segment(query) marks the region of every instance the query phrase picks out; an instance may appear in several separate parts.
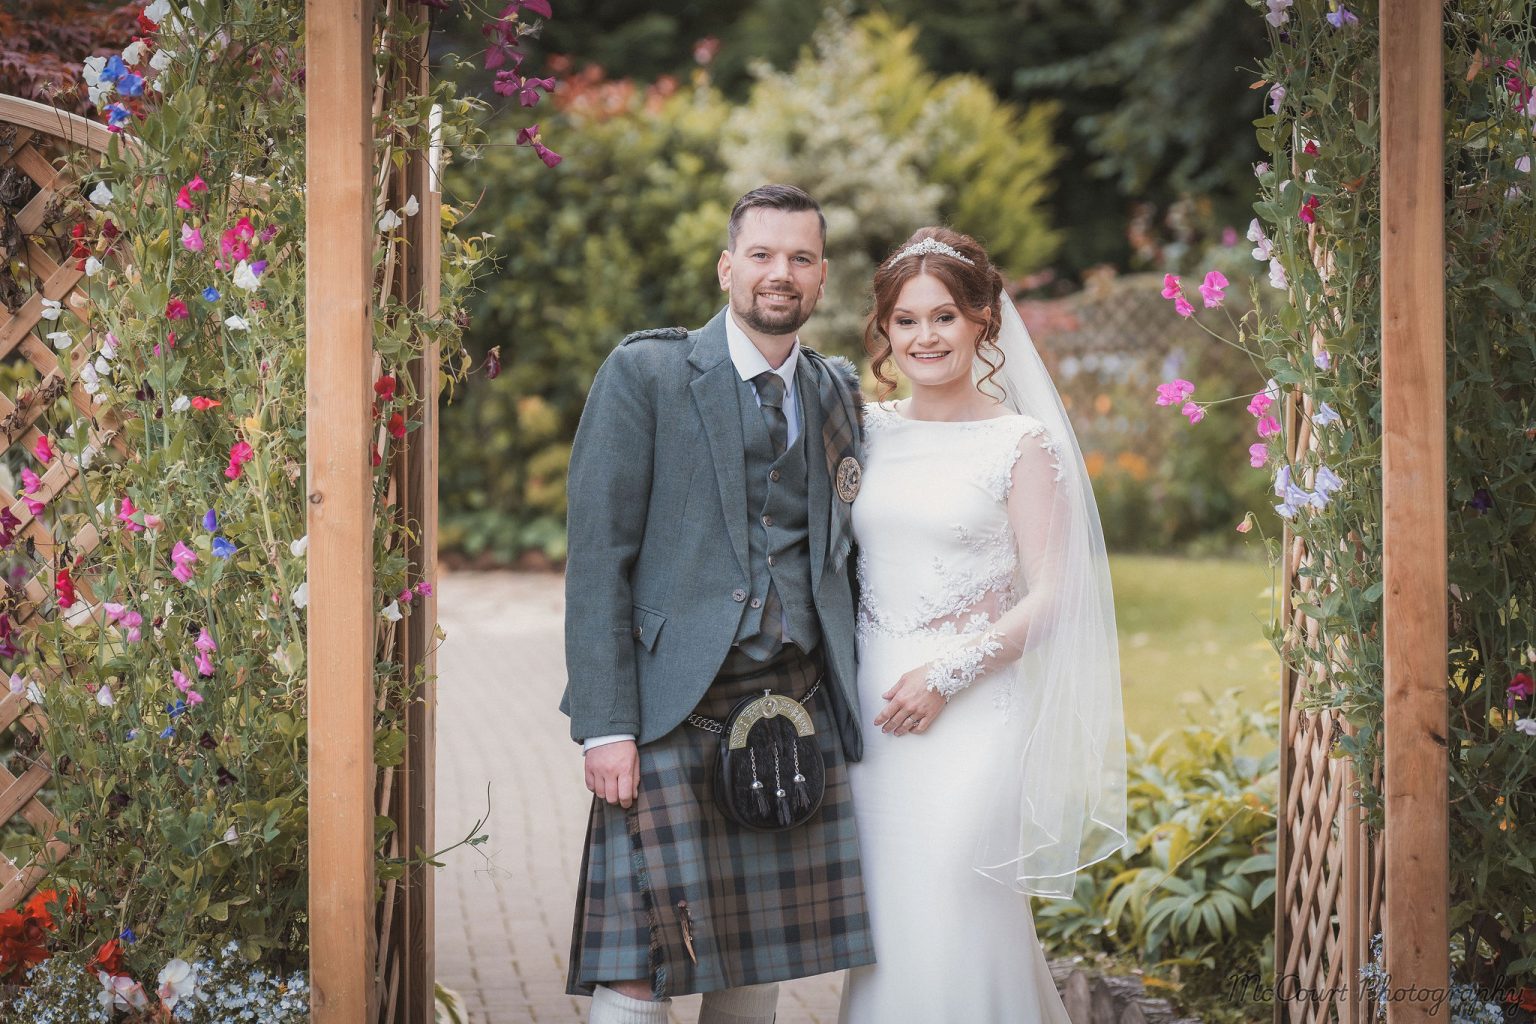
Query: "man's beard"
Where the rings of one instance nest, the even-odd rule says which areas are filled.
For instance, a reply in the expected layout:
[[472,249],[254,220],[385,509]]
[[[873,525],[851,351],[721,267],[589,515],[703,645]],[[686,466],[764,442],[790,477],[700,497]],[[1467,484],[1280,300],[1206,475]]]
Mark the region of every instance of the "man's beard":
[[745,325],[756,331],[773,336],[782,336],[796,333],[808,320],[814,309],[814,303],[807,306],[800,301],[798,295],[794,304],[781,313],[770,312],[759,306],[757,296],[753,295],[748,310],[735,310]]

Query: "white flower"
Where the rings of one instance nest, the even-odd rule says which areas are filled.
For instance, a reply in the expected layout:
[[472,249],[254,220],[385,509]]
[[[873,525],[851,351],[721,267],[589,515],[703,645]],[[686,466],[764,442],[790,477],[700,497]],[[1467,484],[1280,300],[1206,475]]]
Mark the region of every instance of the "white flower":
[[104,181],[98,183],[88,197],[93,204],[104,207],[109,205],[113,200],[113,193],[110,187]]
[[1325,402],[1322,402],[1318,411],[1312,417],[1313,422],[1319,427],[1325,427],[1341,421],[1341,416]]
[[1259,220],[1255,217],[1251,222],[1246,238],[1255,243],[1255,247],[1252,251],[1253,258],[1261,262],[1270,260],[1273,256],[1273,244],[1264,231]]
[[401,620],[402,616],[398,600],[395,600],[381,610],[382,617],[391,622],[397,622]]
[[22,695],[26,689],[26,680],[17,673],[13,672],[9,678],[8,683],[10,692],[15,695]]
[[63,351],[69,347],[73,341],[72,336],[67,332],[58,331],[48,333],[46,337],[54,346],[57,351]]
[[243,331],[249,330],[249,324],[247,320],[240,316],[236,315],[230,315],[224,322],[225,326],[232,330]]
[[87,257],[84,271],[87,277],[95,277],[103,268],[104,264],[94,256]]
[[1536,646],[1528,646],[1526,653],[1527,661],[1533,664],[1536,664]]
[[148,48],[146,43],[142,40],[137,40],[122,50],[122,59],[125,65],[132,67],[141,63]]
[[167,1010],[174,1010],[177,1002],[192,995],[196,990],[196,973],[192,966],[180,958],[176,958],[169,961],[159,973],[157,993]]
[[1516,730],[1528,736],[1536,736],[1536,719],[1528,718],[1518,718],[1514,724]]
[[102,684],[97,691],[95,700],[101,707],[109,707],[115,705],[115,699],[113,695],[109,684]]
[[227,830],[223,838],[224,842],[233,845],[238,844],[239,840],[238,832],[235,826],[231,825]]
[[296,557],[302,557],[307,551],[309,540],[307,534],[295,540],[290,545],[290,551]]
[[173,51],[162,49],[156,52],[150,59],[150,67],[156,70],[162,72],[169,68],[174,55]]
[[408,199],[402,209],[407,217],[411,217],[417,215],[420,209],[420,205],[414,193]]
[[60,318],[62,311],[62,305],[58,300],[43,298],[41,301],[43,309],[40,314],[41,318],[50,321],[56,321]]
[[126,1009],[142,1009],[148,1006],[148,997],[141,984],[129,976],[109,974],[105,971],[98,971],[98,977],[104,990],[97,996],[103,1008],[110,1011],[115,1008]]
[[98,447],[94,444],[88,444],[81,453],[79,461],[81,467],[87,469],[90,467],[96,455],[99,451]]
[[93,87],[100,83],[100,73],[104,70],[107,60],[106,56],[93,56],[85,59],[82,69],[82,77],[86,84]]
[[240,260],[235,269],[233,277],[233,284],[237,287],[247,291],[255,291],[259,286],[259,279],[246,260]]
[[1515,164],[1516,169],[1523,173],[1530,174],[1532,165],[1531,157],[1527,155],[1518,158]]
[[173,412],[180,413],[185,412],[192,407],[190,399],[187,395],[179,395],[173,402],[171,408]]
[[393,230],[401,226],[403,222],[399,215],[394,210],[386,210],[383,215],[379,218],[377,226],[379,231],[384,232]]
[[145,7],[143,13],[147,19],[159,25],[172,10],[170,0],[155,0]]
[[107,359],[114,359],[116,355],[116,348],[118,341],[113,333],[109,331],[101,347],[101,352]]
[[1293,6],[1293,0],[1265,0],[1269,11],[1264,18],[1273,26],[1278,27],[1289,21],[1287,9]]
[[1274,378],[1270,378],[1266,382],[1264,393],[1267,398],[1272,402],[1278,402],[1281,397],[1281,392],[1278,383]]
[[25,693],[25,695],[28,701],[35,704],[42,705],[44,702],[44,697],[42,692],[35,679],[28,678]]
[[308,585],[307,580],[296,587],[292,594],[292,599],[295,606],[302,609],[307,606],[309,596],[308,589]]
[[87,394],[94,395],[99,392],[101,386],[98,372],[92,363],[86,363],[81,366],[79,373],[83,388]]
[[1270,171],[1271,167],[1269,163],[1261,161],[1253,165],[1253,169],[1255,177],[1261,177]]
[[112,371],[111,365],[104,354],[98,354],[93,365],[97,373],[103,376],[109,376]]
[[1277,258],[1271,258],[1269,265],[1269,283],[1276,289],[1284,290],[1288,288],[1288,280],[1283,266]]

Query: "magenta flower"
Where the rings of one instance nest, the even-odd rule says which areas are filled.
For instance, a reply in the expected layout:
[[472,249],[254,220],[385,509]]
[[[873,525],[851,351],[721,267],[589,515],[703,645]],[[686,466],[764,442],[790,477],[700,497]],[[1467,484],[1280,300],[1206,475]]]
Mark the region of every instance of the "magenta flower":
[[1316,222],[1316,211],[1320,204],[1320,198],[1314,195],[1307,198],[1298,213],[1299,220],[1312,225]]
[[178,580],[185,584],[189,584],[195,573],[194,566],[198,559],[196,552],[180,541],[176,541],[171,554],[172,559],[175,564],[172,573]]
[[1157,386],[1158,396],[1156,405],[1163,406],[1176,405],[1192,396],[1195,388],[1192,382],[1184,379],[1177,379]]
[[1176,312],[1182,317],[1187,318],[1191,317],[1194,313],[1195,309],[1181,293],[1174,300]]
[[225,231],[221,237],[220,247],[221,255],[234,261],[247,260],[251,254],[251,248],[248,241],[240,235],[237,229],[230,229]]
[[1219,271],[1213,270],[1208,273],[1199,289],[1207,308],[1218,308],[1224,300],[1224,290],[1229,284],[1229,280]]
[[546,166],[552,168],[560,163],[563,157],[544,146],[540,140],[539,125],[535,124],[519,131],[515,141],[518,146],[530,145]]
[[194,210],[195,206],[190,196],[188,186],[184,185],[179,189],[175,204],[178,208],[189,211]]
[[231,448],[228,467],[225,472],[226,478],[235,479],[241,477],[243,464],[251,460],[255,456],[252,447],[246,442],[241,441],[234,444]]
[[1527,673],[1522,671],[1516,673],[1507,689],[1506,707],[1512,707],[1516,698],[1529,698],[1533,692],[1533,678]]
[[42,462],[46,464],[52,460],[54,453],[51,447],[51,444],[46,434],[40,434],[34,445],[33,451],[37,458]]
[[1247,411],[1252,415],[1256,417],[1261,417],[1265,414],[1272,404],[1272,400],[1265,392],[1261,392],[1254,395],[1247,407]]
[[205,192],[209,189],[206,183],[199,175],[194,175],[194,178],[188,184],[188,189],[193,192]]
[[137,642],[141,640],[142,636],[141,628],[143,620],[142,613],[130,610],[123,613],[121,620],[122,625],[127,627],[126,640],[130,642]]
[[196,657],[195,661],[197,670],[201,676],[208,677],[214,675],[215,668],[209,655],[205,653],[199,653]]
[[144,527],[131,518],[137,511],[130,497],[125,496],[121,499],[120,508],[115,518],[124,523],[124,528],[131,532],[142,532]]
[[1250,465],[1255,468],[1261,468],[1267,463],[1268,457],[1268,449],[1266,444],[1262,443],[1256,443],[1249,446],[1250,461]]
[[418,595],[424,597],[433,595],[433,587],[431,583],[427,581],[421,581],[416,585],[415,590]]
[[200,230],[187,223],[183,223],[181,230],[181,243],[185,250],[196,252],[202,252],[205,248],[205,243]]
[[1281,426],[1278,420],[1274,416],[1266,415],[1259,420],[1257,427],[1257,435],[1262,438],[1267,438],[1280,432]]
[[171,320],[180,320],[187,319],[190,315],[188,308],[185,302],[178,298],[174,298],[167,303],[166,310],[166,317]]
[[29,467],[23,465],[21,472],[24,493],[33,494],[37,492],[41,485],[41,481],[37,474]]
[[1170,300],[1174,299],[1181,294],[1180,280],[1178,276],[1171,274],[1165,274],[1164,279],[1164,285],[1161,292],[1162,297]]
[[1202,420],[1205,416],[1205,409],[1197,403],[1191,401],[1185,403],[1181,410],[1181,414],[1186,416],[1191,424],[1196,424]]
[[207,627],[202,627],[199,636],[194,645],[199,652],[206,653],[211,653],[217,651],[217,646],[210,633]]

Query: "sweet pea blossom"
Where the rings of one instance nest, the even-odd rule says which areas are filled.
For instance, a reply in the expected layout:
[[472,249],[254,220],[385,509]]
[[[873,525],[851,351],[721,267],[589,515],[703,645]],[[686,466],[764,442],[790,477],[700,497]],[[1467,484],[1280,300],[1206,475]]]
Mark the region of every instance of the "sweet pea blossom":
[[171,557],[175,564],[172,571],[174,576],[184,584],[189,584],[195,573],[194,566],[198,559],[196,552],[181,541],[177,541],[173,548]]
[[109,974],[105,971],[97,971],[102,990],[97,997],[102,1008],[110,1013],[115,1009],[142,1010],[149,1006],[149,999],[141,984],[130,976]]
[[398,599],[381,609],[381,616],[388,621],[393,622],[401,621],[402,615]]
[[88,278],[97,276],[104,267],[102,261],[93,255],[86,259],[83,269],[85,274]]
[[1341,416],[1324,401],[1312,417],[1314,424],[1321,428],[1341,421]]
[[1224,290],[1229,284],[1229,280],[1219,271],[1213,270],[1208,272],[1199,290],[1200,290],[1206,308],[1216,308],[1221,306],[1224,299]]
[[1294,0],[1266,0],[1266,5],[1269,9],[1264,19],[1272,26],[1279,27],[1289,21],[1287,10],[1293,6]]
[[190,314],[189,310],[185,302],[179,298],[174,298],[168,301],[165,314],[168,319],[173,320],[181,320],[189,318]]
[[34,444],[33,452],[38,459],[45,464],[51,461],[54,455],[48,436],[45,434],[40,434]]
[[1341,29],[1359,24],[1359,20],[1357,16],[1341,5],[1335,10],[1330,11],[1325,17],[1328,22],[1336,29]]
[[1259,419],[1256,427],[1257,433],[1260,438],[1268,438],[1280,432],[1281,426],[1279,422],[1274,416],[1269,415],[1265,415]]
[[308,545],[308,537],[307,534],[289,543],[291,554],[297,557],[302,557],[306,554]]
[[236,266],[233,276],[233,283],[237,287],[247,291],[255,291],[259,286],[259,280],[257,274],[245,260],[241,259]]
[[221,559],[227,559],[236,554],[238,550],[237,546],[227,539],[216,535],[211,542],[211,554]]
[[254,457],[254,452],[250,444],[243,440],[232,445],[229,457],[229,463],[224,474],[230,479],[238,479],[242,474],[242,468],[245,463],[251,461]]
[[157,993],[166,1011],[173,1011],[180,1000],[193,996],[197,990],[197,980],[195,968],[179,957],[169,961],[159,973]]
[[1195,309],[1181,293],[1174,300],[1176,312],[1182,317],[1187,318],[1193,316]]
[[216,652],[218,648],[207,627],[201,627],[197,640],[194,642],[194,646],[198,651],[206,654]]
[[60,301],[47,298],[42,298],[41,303],[42,309],[40,313],[41,318],[52,322],[56,322],[62,314],[62,305]]
[[1330,369],[1331,365],[1331,357],[1329,353],[1326,349],[1320,349],[1314,356],[1314,364],[1319,370],[1326,371]]
[[1193,382],[1180,378],[1157,386],[1158,396],[1156,404],[1160,406],[1168,406],[1178,404],[1191,397],[1195,389]]
[[1205,409],[1197,403],[1190,401],[1185,403],[1181,409],[1181,414],[1187,417],[1191,424],[1198,424],[1205,416]]
[[1536,719],[1528,718],[1518,718],[1514,724],[1516,730],[1527,736],[1536,736]]
[[103,180],[97,184],[88,197],[91,202],[96,205],[101,207],[105,207],[111,204],[114,198],[112,190]]
[[403,221],[399,215],[393,209],[388,209],[379,218],[377,224],[377,229],[381,232],[386,232],[394,230],[402,226]]
[[1262,468],[1268,462],[1268,446],[1263,443],[1256,443],[1249,446],[1250,464],[1253,468]]
[[1166,299],[1172,300],[1181,294],[1180,278],[1176,275],[1170,274],[1165,274],[1163,287],[1161,291],[1161,296]]
[[1256,418],[1263,417],[1273,403],[1273,399],[1266,392],[1259,392],[1254,395],[1247,407],[1247,411]]
[[1285,271],[1278,258],[1271,258],[1269,268],[1269,280],[1272,287],[1282,290],[1287,289],[1289,284]]
[[1285,86],[1277,83],[1271,87],[1268,93],[1268,97],[1270,101],[1270,109],[1272,113],[1278,113],[1287,93]]
[[130,497],[125,496],[121,500],[119,510],[116,518],[124,524],[124,528],[131,532],[142,532],[145,528],[132,518],[137,511]]
[[1516,698],[1528,698],[1532,696],[1533,690],[1533,678],[1527,673],[1523,671],[1516,673],[1507,688],[1506,707],[1512,707]]
[[231,330],[238,331],[249,331],[249,322],[244,318],[238,315],[231,315],[224,321],[224,325]]

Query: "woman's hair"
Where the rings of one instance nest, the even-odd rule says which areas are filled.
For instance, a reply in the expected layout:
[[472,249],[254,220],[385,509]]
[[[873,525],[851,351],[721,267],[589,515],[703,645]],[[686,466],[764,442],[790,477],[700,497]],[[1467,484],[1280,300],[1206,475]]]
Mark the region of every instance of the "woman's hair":
[[[876,269],[873,280],[874,308],[865,325],[865,347],[872,360],[872,371],[880,386],[879,399],[887,398],[895,387],[895,380],[886,373],[892,354],[888,328],[898,298],[907,281],[926,272],[944,284],[966,319],[983,327],[977,341],[977,354],[990,369],[977,386],[990,383],[1003,366],[1003,355],[995,343],[1001,328],[1002,301],[1005,301],[1002,277],[992,265],[986,251],[974,238],[945,227],[932,226],[919,229]],[[901,252],[930,238],[959,252],[964,260],[940,252],[928,251],[901,256]]]

